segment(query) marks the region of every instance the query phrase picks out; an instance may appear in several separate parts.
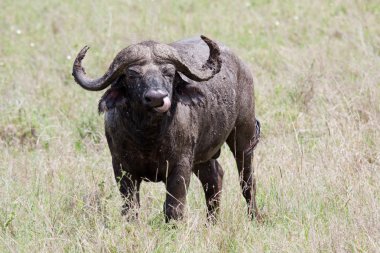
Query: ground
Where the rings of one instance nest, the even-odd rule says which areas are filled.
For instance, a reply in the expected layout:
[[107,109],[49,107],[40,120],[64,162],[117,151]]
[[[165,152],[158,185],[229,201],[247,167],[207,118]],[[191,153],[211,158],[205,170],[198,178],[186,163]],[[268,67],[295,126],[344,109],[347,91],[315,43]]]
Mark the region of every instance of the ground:
[[[60,252],[65,251],[120,252],[377,252],[380,247],[380,6],[376,0],[318,1],[282,1],[278,0],[240,1],[117,1],[21,1],[1,0],[0,8],[0,252]],[[239,189],[237,172],[232,157],[227,148],[223,147],[220,162],[225,169],[224,188],[220,220],[215,226],[206,226],[206,213],[204,197],[200,183],[193,176],[188,196],[187,217],[174,229],[164,223],[162,209],[165,193],[163,184],[145,183],[142,187],[142,204],[139,221],[127,222],[120,214],[121,201],[113,176],[110,156],[103,132],[103,117],[97,114],[97,102],[102,93],[85,91],[75,84],[71,75],[73,57],[85,45],[92,47],[84,63],[90,76],[97,77],[103,74],[118,51],[130,44],[149,39],[167,43],[200,34],[224,42],[246,61],[254,74],[257,114],[262,124],[262,138],[255,152],[254,162],[258,184],[258,205],[265,218],[261,224],[246,218],[245,203]]]

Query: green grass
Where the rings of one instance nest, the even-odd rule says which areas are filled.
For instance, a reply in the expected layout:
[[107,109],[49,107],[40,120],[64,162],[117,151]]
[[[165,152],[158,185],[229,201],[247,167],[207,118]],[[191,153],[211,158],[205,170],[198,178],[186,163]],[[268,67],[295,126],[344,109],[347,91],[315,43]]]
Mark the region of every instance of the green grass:
[[[0,6],[0,252],[292,252],[377,252],[380,247],[380,11],[378,1],[287,1],[269,0],[232,2],[228,1],[111,1],[18,1],[2,0]],[[92,46],[85,63],[88,74],[94,77],[103,74],[116,53],[126,46],[143,40],[152,39],[166,43],[200,34],[204,34],[225,43],[247,62],[255,76],[255,90],[257,113],[262,123],[263,137],[256,151],[254,161],[258,183],[258,204],[266,218],[262,225],[248,220],[244,201],[239,190],[237,173],[231,154],[224,147],[220,161],[225,171],[224,188],[220,220],[215,226],[206,226],[204,196],[199,182],[193,177],[188,196],[187,217],[174,229],[164,223],[162,211],[165,190],[162,184],[145,183],[142,187],[142,201],[139,220],[129,223],[120,216],[121,201],[113,176],[110,156],[103,133],[103,117],[97,114],[97,102],[102,93],[87,92],[74,83],[71,74],[73,58],[84,45]]]

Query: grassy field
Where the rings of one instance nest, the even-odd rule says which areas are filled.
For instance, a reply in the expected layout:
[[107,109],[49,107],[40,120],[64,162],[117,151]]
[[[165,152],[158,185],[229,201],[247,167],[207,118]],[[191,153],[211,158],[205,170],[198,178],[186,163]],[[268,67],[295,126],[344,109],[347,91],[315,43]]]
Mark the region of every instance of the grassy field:
[[[317,1],[260,0],[242,1],[111,1],[28,1],[0,0],[0,252],[313,252],[380,252],[380,4],[375,0]],[[188,196],[187,217],[173,230],[165,224],[162,209],[165,193],[163,184],[144,183],[142,187],[142,205],[139,220],[127,223],[120,214],[121,200],[113,176],[110,156],[103,133],[103,117],[97,114],[97,102],[102,93],[85,91],[75,84],[71,75],[72,62],[77,52],[86,44],[92,47],[84,64],[91,77],[102,75],[117,52],[128,45],[147,39],[168,42],[200,34],[204,34],[227,44],[249,64],[254,75],[257,113],[262,125],[263,136],[256,150],[254,161],[258,186],[258,205],[265,218],[262,224],[247,219],[244,199],[240,192],[236,168],[229,150],[224,147],[220,161],[225,171],[221,216],[218,224],[206,227],[204,195],[199,182],[193,177]]]

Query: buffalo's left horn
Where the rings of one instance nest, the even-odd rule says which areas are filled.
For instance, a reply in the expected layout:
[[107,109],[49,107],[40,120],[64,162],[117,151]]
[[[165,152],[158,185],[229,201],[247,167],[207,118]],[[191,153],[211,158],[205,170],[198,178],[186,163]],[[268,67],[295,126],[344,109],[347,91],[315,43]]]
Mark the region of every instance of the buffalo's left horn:
[[201,66],[194,66],[194,64],[191,64],[191,59],[186,59],[186,56],[181,56],[177,50],[172,47],[166,48],[161,47],[159,51],[163,51],[159,55],[160,58],[164,58],[175,66],[177,70],[185,75],[189,78],[195,81],[206,81],[210,79],[221,70],[222,59],[220,57],[220,49],[218,45],[213,41],[205,36],[201,35],[201,39],[206,43],[209,48],[210,52],[208,60]]

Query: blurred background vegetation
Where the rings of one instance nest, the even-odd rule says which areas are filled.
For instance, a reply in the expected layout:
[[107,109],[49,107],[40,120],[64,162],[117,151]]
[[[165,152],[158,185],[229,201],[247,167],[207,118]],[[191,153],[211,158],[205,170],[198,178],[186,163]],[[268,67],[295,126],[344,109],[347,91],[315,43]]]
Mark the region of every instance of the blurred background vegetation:
[[[243,1],[144,1],[21,1],[0,0],[0,252],[100,251],[111,252],[256,252],[301,251],[376,252],[380,247],[380,151],[380,4],[376,0],[318,1],[259,0]],[[102,93],[84,91],[72,80],[71,69],[76,54],[85,44],[91,47],[84,64],[89,75],[95,77],[102,75],[118,51],[131,44],[150,39],[165,43],[201,34],[223,42],[248,63],[255,77],[255,90],[257,113],[262,123],[263,138],[257,149],[255,160],[259,207],[266,216],[264,224],[249,221],[245,215],[245,204],[240,192],[234,163],[228,151],[224,149],[220,160],[226,172],[220,223],[211,227],[205,227],[205,205],[200,183],[193,177],[189,195],[188,217],[173,230],[164,225],[162,211],[165,190],[161,184],[143,184],[141,218],[130,224],[119,215],[121,202],[113,177],[110,157],[103,133],[103,118],[97,114],[97,102]]]

